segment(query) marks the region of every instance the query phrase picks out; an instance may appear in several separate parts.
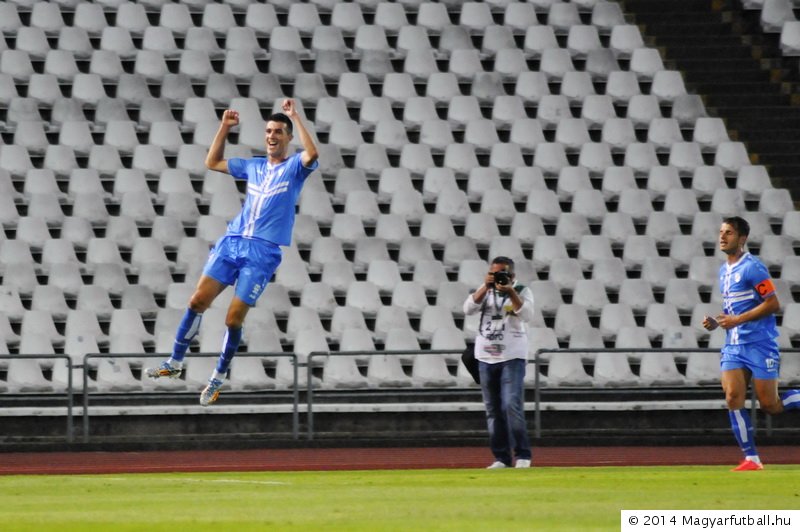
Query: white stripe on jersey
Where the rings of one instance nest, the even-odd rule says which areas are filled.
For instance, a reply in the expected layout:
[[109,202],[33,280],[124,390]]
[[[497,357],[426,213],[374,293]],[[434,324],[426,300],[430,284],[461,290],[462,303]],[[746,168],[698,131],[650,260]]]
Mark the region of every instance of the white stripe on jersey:
[[[733,315],[733,303],[743,300],[733,296],[740,296],[743,292],[737,292],[731,293],[730,291],[733,275],[733,266],[728,263],[723,282],[723,308],[726,314]],[[735,345],[739,343],[739,335],[738,326],[728,330],[729,334],[729,340],[730,344]]]
[[273,186],[272,183],[276,176],[282,175],[283,171],[276,173],[276,170],[282,165],[272,166],[266,163],[267,175],[260,185],[249,183],[247,187],[247,194],[252,198],[250,211],[248,217],[243,233],[243,237],[252,237],[255,231],[256,223],[260,216],[266,202],[268,198],[280,193],[286,192],[289,187],[289,183],[285,181]]
[[756,297],[752,291],[748,293],[735,296],[731,294],[727,297],[725,297],[725,301],[729,303],[734,303],[753,299]]

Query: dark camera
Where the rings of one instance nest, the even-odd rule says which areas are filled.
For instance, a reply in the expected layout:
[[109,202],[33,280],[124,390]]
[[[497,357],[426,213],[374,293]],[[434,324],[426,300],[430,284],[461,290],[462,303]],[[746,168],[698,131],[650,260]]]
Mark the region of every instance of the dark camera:
[[494,284],[504,286],[509,284],[511,280],[510,275],[507,271],[496,271],[493,276],[494,280]]

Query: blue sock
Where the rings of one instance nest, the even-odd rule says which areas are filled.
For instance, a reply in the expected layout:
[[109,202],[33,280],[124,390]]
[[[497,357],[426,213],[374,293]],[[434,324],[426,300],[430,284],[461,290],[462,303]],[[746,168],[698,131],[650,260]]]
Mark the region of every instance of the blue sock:
[[243,328],[234,328],[228,327],[223,343],[223,348],[218,361],[216,369],[217,373],[221,375],[225,375],[237,350],[242,337]]
[[754,440],[754,433],[749,412],[743,408],[738,410],[729,410],[729,416],[733,432],[736,439],[745,456],[758,456]]
[[178,326],[171,359],[177,362],[182,362],[191,342],[198,332],[202,318],[202,313],[198,313],[188,308],[185,313]]
[[784,410],[800,409],[800,389],[796,389],[794,390],[789,390],[785,392],[780,394],[780,398],[783,404]]

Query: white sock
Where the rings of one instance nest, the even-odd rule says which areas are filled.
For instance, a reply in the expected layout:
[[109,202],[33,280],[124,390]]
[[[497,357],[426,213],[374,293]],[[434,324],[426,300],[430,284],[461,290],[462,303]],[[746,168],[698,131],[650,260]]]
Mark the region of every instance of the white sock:
[[753,456],[746,456],[745,459],[759,464],[761,463],[760,457],[757,455]]
[[167,361],[173,369],[182,369],[183,361],[179,361],[172,358],[171,358]]
[[215,369],[211,377],[211,379],[216,379],[220,381],[224,381],[226,374],[224,373],[220,373]]

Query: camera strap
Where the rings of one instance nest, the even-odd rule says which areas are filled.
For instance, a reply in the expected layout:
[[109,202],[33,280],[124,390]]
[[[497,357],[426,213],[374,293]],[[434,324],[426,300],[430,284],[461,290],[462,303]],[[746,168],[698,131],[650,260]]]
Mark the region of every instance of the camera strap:
[[[490,332],[493,333],[501,332],[504,327],[504,322],[505,316],[502,312],[508,298],[508,294],[503,294],[503,298],[498,303],[497,290],[492,288],[492,304],[491,327]],[[487,298],[484,298],[481,307],[481,313],[478,328],[479,334],[483,337],[483,328],[484,318],[487,311]],[[514,289],[519,295],[524,290],[525,286],[518,283],[514,284]]]

